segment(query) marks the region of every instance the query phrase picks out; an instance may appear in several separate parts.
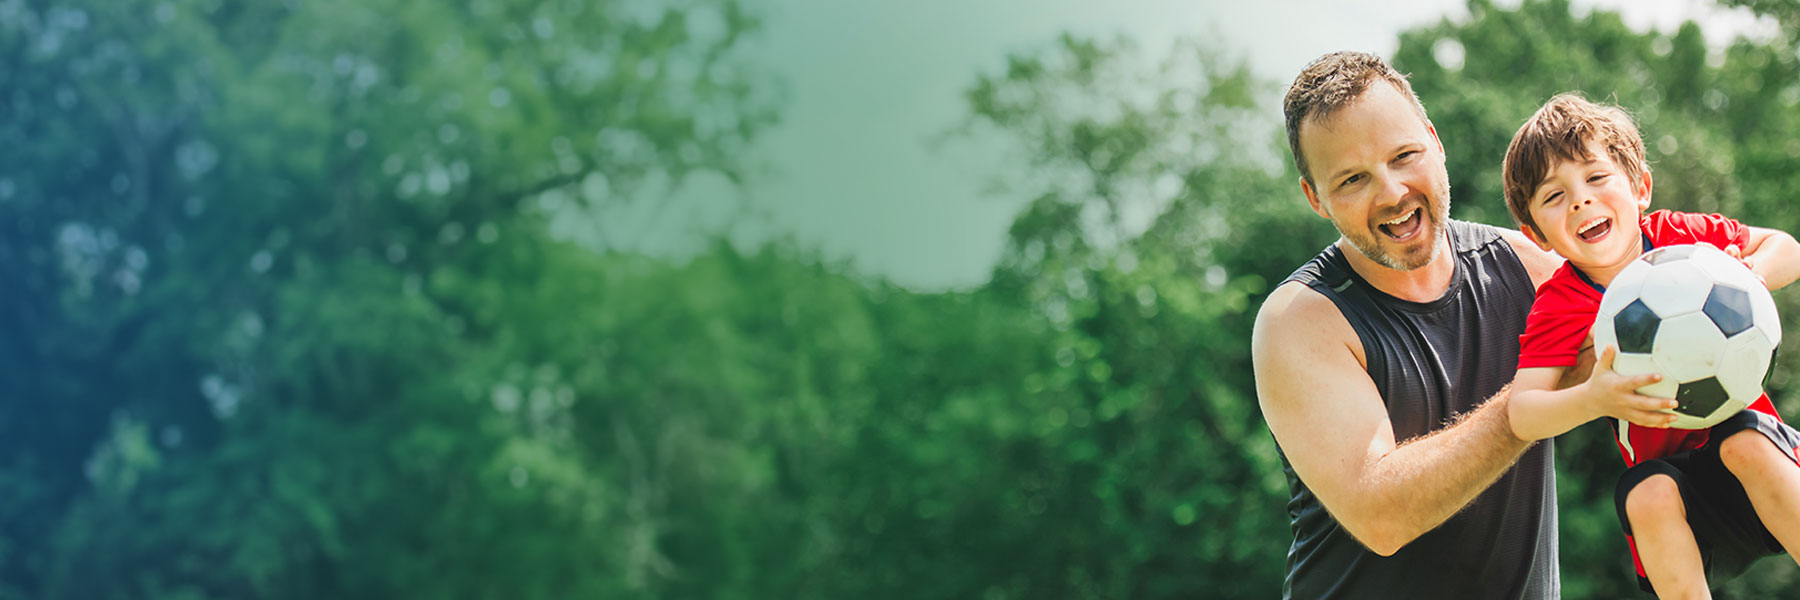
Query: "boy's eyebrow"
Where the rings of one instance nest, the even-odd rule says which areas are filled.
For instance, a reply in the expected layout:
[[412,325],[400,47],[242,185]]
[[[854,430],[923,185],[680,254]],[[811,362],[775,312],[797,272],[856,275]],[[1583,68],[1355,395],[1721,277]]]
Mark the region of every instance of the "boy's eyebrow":
[[1555,158],[1549,163],[1542,181],[1536,187],[1531,197],[1535,199],[1541,197],[1548,189],[1553,187],[1551,172],[1562,163],[1573,163],[1585,168],[1601,162],[1602,155],[1597,154],[1584,159],[1575,159]]

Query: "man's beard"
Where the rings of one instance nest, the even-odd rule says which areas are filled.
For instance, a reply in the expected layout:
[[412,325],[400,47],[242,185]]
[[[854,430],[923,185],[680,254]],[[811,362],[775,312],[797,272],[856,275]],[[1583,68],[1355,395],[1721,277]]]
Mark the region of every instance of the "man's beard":
[[[1360,253],[1372,261],[1385,267],[1399,271],[1408,271],[1420,268],[1434,262],[1440,253],[1443,245],[1439,243],[1447,234],[1445,224],[1447,220],[1449,189],[1448,182],[1443,182],[1432,196],[1424,199],[1420,228],[1429,227],[1433,228],[1422,252],[1410,252],[1400,255],[1390,253],[1380,245],[1379,236],[1383,236],[1377,226],[1365,225],[1349,232],[1340,227],[1340,234]],[[1420,207],[1409,207],[1408,212]]]

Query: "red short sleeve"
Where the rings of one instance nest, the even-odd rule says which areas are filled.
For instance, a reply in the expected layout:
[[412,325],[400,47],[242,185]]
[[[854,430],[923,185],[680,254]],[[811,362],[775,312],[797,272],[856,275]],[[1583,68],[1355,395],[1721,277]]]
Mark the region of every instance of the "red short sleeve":
[[1574,271],[1572,265],[1565,262],[1539,289],[1537,297],[1527,318],[1525,331],[1520,337],[1520,368],[1557,367],[1574,366],[1597,313],[1601,293],[1583,280]]
[[1711,214],[1688,213],[1660,210],[1644,215],[1641,226],[1656,247],[1704,242],[1722,249],[1728,246],[1736,246],[1741,250],[1748,244],[1749,228],[1737,221],[1715,213]]

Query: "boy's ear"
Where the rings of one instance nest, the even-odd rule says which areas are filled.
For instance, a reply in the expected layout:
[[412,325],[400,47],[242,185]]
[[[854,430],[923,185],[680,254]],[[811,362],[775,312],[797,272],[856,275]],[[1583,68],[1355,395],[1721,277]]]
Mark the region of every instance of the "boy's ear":
[[1637,201],[1640,211],[1647,210],[1651,203],[1653,182],[1651,173],[1646,169],[1641,176],[1640,188]]
[[1534,225],[1521,225],[1520,230],[1527,238],[1542,250],[1547,251],[1552,251],[1551,248],[1539,233],[1538,228]]
[[1300,176],[1299,183],[1301,188],[1308,201],[1310,206],[1315,213],[1329,221],[1330,217],[1329,213],[1324,209],[1322,203],[1318,197],[1316,191],[1305,176]]

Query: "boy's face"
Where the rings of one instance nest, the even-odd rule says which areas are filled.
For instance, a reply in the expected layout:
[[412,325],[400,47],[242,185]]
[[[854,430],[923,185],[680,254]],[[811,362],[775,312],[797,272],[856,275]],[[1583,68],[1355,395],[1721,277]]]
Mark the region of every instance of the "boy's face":
[[1523,232],[1541,247],[1553,250],[1583,270],[1621,268],[1642,253],[1639,217],[1650,204],[1651,177],[1645,172],[1635,185],[1625,170],[1598,144],[1589,141],[1587,148],[1591,160],[1558,160],[1553,162],[1545,180],[1536,188],[1527,206],[1537,225],[1537,231],[1525,226]]
[[1325,123],[1310,119],[1301,125],[1299,141],[1309,159],[1313,182],[1301,181],[1302,189],[1316,213],[1328,219],[1359,253],[1384,267],[1404,271],[1420,268],[1432,262],[1441,248],[1450,195],[1444,154],[1435,132],[1415,111],[1410,99],[1393,85],[1378,81]]

